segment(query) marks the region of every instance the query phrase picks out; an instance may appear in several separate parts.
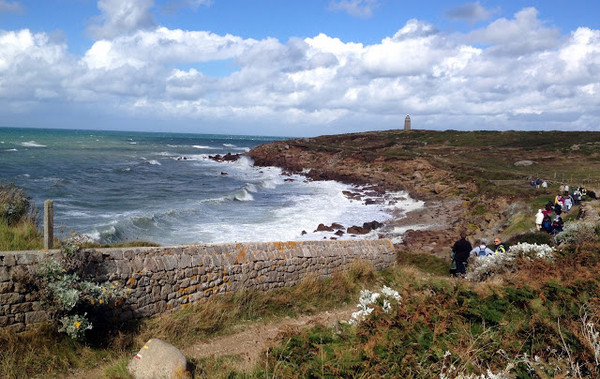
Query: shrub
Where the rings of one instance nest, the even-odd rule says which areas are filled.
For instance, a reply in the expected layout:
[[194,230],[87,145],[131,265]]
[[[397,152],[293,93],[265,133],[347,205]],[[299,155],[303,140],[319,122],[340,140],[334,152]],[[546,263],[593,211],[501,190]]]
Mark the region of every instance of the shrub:
[[51,258],[42,262],[35,273],[35,284],[40,292],[42,300],[46,306],[46,310],[50,317],[51,321],[55,323],[59,332],[63,332],[73,339],[80,340],[84,339],[86,331],[92,329],[94,320],[102,319],[102,309],[111,303],[115,304],[118,299],[123,296],[119,284],[110,282],[96,283],[82,278],[83,268],[87,266],[90,255],[82,251],[78,240],[64,242],[61,251],[61,262]]
[[562,232],[556,235],[556,238],[559,243],[571,243],[579,245],[588,242],[596,242],[599,240],[598,231],[598,226],[596,223],[588,221],[573,221],[565,224]]
[[0,220],[4,221],[9,225],[14,225],[24,220],[32,214],[33,208],[29,198],[23,189],[17,187],[13,184],[7,185],[0,185]]
[[552,260],[554,249],[547,245],[541,245],[525,243],[520,243],[510,247],[507,252],[484,257],[480,257],[471,259],[465,278],[470,281],[482,281],[492,276],[516,270],[515,258],[520,258],[532,260],[537,259],[547,259]]

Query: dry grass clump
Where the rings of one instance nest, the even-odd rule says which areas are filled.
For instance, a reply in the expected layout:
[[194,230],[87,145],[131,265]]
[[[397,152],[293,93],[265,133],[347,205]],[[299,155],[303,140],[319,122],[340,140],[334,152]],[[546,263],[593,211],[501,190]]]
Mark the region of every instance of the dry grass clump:
[[93,367],[103,360],[112,359],[123,352],[114,345],[109,349],[95,349],[73,340],[63,334],[59,334],[53,326],[48,324],[43,324],[27,332],[18,334],[5,329],[0,329],[0,377],[7,378],[55,377],[64,376],[69,372],[79,369]]

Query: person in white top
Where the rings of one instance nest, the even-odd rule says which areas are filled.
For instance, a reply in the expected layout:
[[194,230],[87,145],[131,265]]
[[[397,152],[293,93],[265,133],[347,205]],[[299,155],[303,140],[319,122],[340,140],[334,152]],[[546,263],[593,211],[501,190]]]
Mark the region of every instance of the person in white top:
[[542,223],[544,218],[544,214],[542,213],[542,209],[538,209],[538,212],[535,219],[536,228],[538,231],[541,230]]
[[486,242],[488,242],[484,239],[480,239],[480,245],[471,250],[470,254],[479,257],[485,257],[491,255],[495,254],[494,253],[491,249],[486,246]]

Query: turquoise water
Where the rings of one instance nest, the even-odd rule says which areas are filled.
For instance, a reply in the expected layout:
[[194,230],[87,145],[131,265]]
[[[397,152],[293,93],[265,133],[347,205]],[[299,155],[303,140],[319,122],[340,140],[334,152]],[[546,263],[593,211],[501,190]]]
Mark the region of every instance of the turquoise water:
[[221,163],[208,159],[209,155],[245,152],[254,147],[277,139],[273,137],[69,130],[0,128],[0,180],[3,184],[14,183],[23,188],[41,211],[45,199],[54,200],[55,227],[58,233],[82,232],[98,242],[109,243],[131,240],[149,240],[165,245],[173,244],[312,239],[323,238],[320,234],[311,232],[320,224],[338,222],[348,226],[374,220],[383,221],[390,217],[386,209],[377,205],[365,205],[347,198],[341,193],[350,186],[334,182],[311,182],[300,176],[286,177],[279,168],[256,168],[248,158]]

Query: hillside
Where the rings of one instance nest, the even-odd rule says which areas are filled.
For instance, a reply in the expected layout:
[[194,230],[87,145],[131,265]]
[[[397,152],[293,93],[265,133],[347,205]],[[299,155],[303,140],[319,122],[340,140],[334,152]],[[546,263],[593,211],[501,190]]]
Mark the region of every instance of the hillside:
[[[497,234],[509,237],[505,230],[510,219],[527,209],[533,218],[536,209],[528,209],[532,200],[541,194],[553,196],[561,183],[597,189],[600,170],[600,132],[553,132],[482,131],[462,132],[456,131],[390,130],[287,140],[259,146],[247,153],[258,166],[278,166],[291,173],[304,173],[313,180],[336,180],[351,184],[370,185],[380,191],[405,190],[414,198],[426,201],[426,208],[415,214],[410,214],[408,219],[391,221],[385,231],[400,226],[423,224],[432,225],[426,230],[410,230],[405,234],[402,249],[412,251],[428,251],[447,257],[445,249],[456,238],[459,229],[466,228],[474,238],[482,236],[490,238]],[[538,177],[547,181],[550,187],[544,191],[530,189],[529,180]]]

